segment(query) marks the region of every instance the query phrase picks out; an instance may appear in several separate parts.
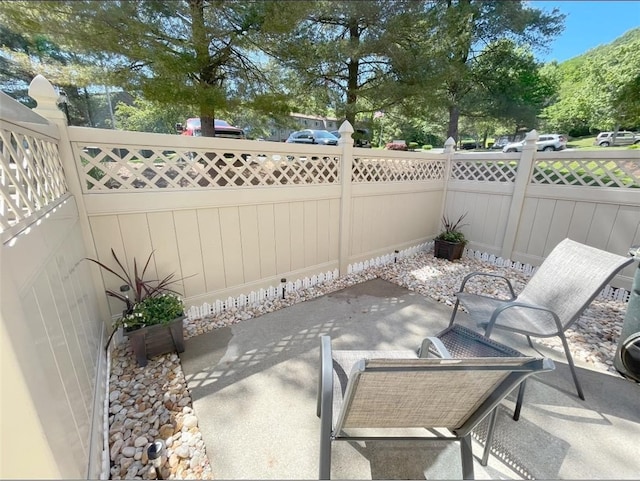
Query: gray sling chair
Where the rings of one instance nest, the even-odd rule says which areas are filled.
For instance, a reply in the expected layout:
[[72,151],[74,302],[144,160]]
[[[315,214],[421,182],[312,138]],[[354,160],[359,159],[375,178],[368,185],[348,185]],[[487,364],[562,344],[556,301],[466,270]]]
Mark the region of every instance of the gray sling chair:
[[[438,442],[460,442],[463,479],[474,479],[471,432],[487,415],[491,414],[489,431],[493,429],[496,407],[510,392],[527,377],[537,372],[552,370],[554,366],[552,360],[527,357],[472,358],[468,359],[419,358],[415,351],[364,351],[332,350],[330,336],[322,336],[317,411],[321,421],[319,465],[319,479],[331,479],[331,448],[334,441],[419,440]],[[395,429],[419,428],[418,434],[412,429],[411,436],[399,436]],[[447,352],[437,338],[429,338],[443,352]]]
[[[500,329],[525,335],[532,348],[531,337],[553,337],[558,336],[561,340],[576,388],[579,397],[584,401],[584,394],[576,373],[574,364],[564,331],[572,325],[612,278],[622,269],[633,262],[633,257],[625,257],[576,242],[567,238],[560,242],[549,254],[528,282],[520,294],[516,296],[510,281],[505,277],[493,274],[478,272],[471,273],[463,279],[449,325],[453,325],[460,303],[466,308],[472,320],[485,329],[485,336],[490,337],[494,329]],[[469,280],[477,276],[488,276],[497,278],[506,283],[511,295],[510,299],[500,299],[464,292],[465,286]]]

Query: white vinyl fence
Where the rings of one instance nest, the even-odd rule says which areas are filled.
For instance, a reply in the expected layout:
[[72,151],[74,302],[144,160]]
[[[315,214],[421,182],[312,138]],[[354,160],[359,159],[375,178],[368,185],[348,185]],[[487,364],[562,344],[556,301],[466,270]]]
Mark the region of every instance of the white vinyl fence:
[[[630,245],[640,244],[640,151],[628,149],[585,152],[535,152],[536,132],[530,132],[523,153],[455,153],[449,140],[444,153],[392,151],[354,148],[350,141],[351,125],[344,123],[339,146],[317,146],[68,127],[56,103],[57,94],[45,78],[36,77],[29,91],[38,103],[36,114],[3,97],[0,113],[0,217],[2,293],[2,379],[12,379],[12,390],[3,389],[3,447],[0,477],[97,478],[108,462],[103,425],[107,358],[103,348],[105,328],[124,306],[105,297],[104,288],[119,289],[119,281],[84,260],[87,256],[112,265],[112,248],[128,268],[155,252],[148,276],[158,278],[175,273],[192,317],[212,314],[326,282],[340,276],[389,263],[397,258],[430,248],[441,227],[442,214],[454,219],[466,213],[464,232],[470,240],[466,254],[531,272],[564,236],[625,256]],[[623,272],[602,295],[623,299],[630,287],[634,266]],[[17,419],[30,420],[18,426]],[[16,442],[17,432],[25,442]]]

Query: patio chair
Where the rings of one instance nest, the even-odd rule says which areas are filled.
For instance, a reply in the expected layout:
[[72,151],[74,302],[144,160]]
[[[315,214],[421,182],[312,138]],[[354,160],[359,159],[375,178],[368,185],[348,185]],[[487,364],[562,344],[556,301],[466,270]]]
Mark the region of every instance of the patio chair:
[[[463,359],[419,358],[414,351],[360,351],[332,350],[330,336],[322,336],[321,341],[321,353],[317,413],[321,420],[321,426],[319,479],[330,479],[332,441],[419,440],[437,442],[460,442],[463,479],[473,479],[473,458],[471,440],[471,432],[486,416],[490,414],[510,391],[527,377],[536,372],[553,370],[552,360],[526,357],[475,358]],[[429,338],[440,350],[445,348],[437,338]]]
[[[485,329],[485,336],[490,337],[494,329],[500,329],[525,335],[530,346],[533,347],[531,337],[553,337],[558,336],[561,340],[576,388],[579,397],[584,401],[584,394],[578,379],[568,343],[564,332],[571,326],[611,279],[622,269],[633,262],[633,258],[625,257],[582,244],[566,238],[553,249],[528,282],[520,294],[516,296],[509,280],[505,277],[494,274],[475,272],[468,275],[463,279],[449,324],[453,325],[460,303],[466,308],[472,320]],[[464,292],[465,286],[469,280],[477,276],[488,276],[500,279],[506,283],[511,295],[511,299],[499,299],[487,296]]]

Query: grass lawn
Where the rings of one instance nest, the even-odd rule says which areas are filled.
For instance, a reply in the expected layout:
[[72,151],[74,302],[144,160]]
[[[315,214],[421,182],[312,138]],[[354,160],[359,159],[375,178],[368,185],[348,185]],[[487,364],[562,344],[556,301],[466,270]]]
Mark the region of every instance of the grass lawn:
[[596,136],[588,136],[584,137],[580,137],[572,138],[567,142],[567,148],[574,149],[596,151],[621,150],[627,149],[631,146],[626,146],[604,147],[594,146],[593,143],[595,140]]

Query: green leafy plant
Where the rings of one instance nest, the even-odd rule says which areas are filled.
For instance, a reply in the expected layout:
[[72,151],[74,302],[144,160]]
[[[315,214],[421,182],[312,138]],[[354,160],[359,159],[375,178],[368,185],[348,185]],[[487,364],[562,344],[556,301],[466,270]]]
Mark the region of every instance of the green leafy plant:
[[[182,315],[184,311],[184,304],[177,291],[173,290],[168,286],[183,279],[174,279],[175,274],[171,274],[161,279],[146,279],[147,270],[155,251],[152,251],[141,269],[139,269],[137,259],[133,259],[133,277],[129,273],[112,248],[111,253],[118,267],[116,270],[97,260],[89,258],[85,258],[96,264],[101,268],[117,277],[124,282],[119,292],[109,289],[105,290],[106,294],[123,302],[125,306],[121,317],[114,322],[113,329],[104,349],[107,349],[114,335],[121,326],[130,329],[134,329],[149,325],[165,323]],[[128,296],[131,291],[132,297]]]
[[119,323],[125,326],[129,329],[160,324],[165,324],[183,315],[184,313],[184,304],[181,298],[174,294],[165,294],[167,293],[152,297],[147,297],[140,302],[135,304],[131,312],[123,316]]
[[[111,253],[116,263],[119,268],[119,272],[111,268],[105,264],[95,259],[87,258],[86,259],[98,265],[103,269],[119,278],[125,283],[120,292],[109,289],[105,291],[108,296],[116,298],[122,301],[126,306],[125,313],[130,313],[135,304],[139,303],[148,297],[153,297],[165,293],[172,293],[178,295],[180,293],[168,287],[168,286],[182,279],[174,279],[175,274],[170,274],[162,279],[145,279],[148,267],[155,251],[152,251],[146,261],[141,271],[138,267],[137,261],[134,257],[133,264],[133,277],[131,277],[124,266],[115,253],[111,248]],[[133,298],[129,297],[128,291],[132,292]]]
[[459,229],[467,224],[461,224],[468,213],[464,213],[455,222],[453,221],[445,215],[442,219],[442,223],[444,230],[434,239],[455,243],[462,243],[464,246],[468,242],[463,233]]

